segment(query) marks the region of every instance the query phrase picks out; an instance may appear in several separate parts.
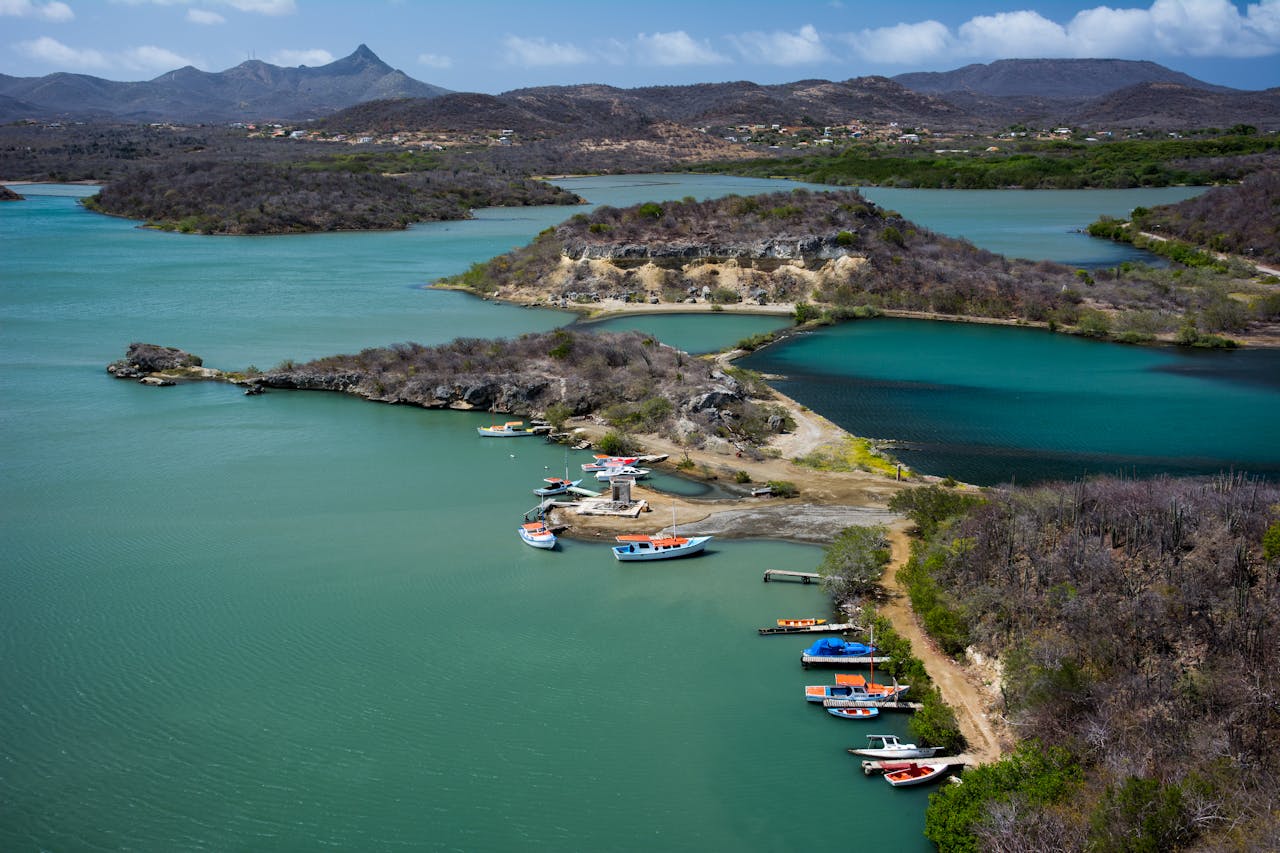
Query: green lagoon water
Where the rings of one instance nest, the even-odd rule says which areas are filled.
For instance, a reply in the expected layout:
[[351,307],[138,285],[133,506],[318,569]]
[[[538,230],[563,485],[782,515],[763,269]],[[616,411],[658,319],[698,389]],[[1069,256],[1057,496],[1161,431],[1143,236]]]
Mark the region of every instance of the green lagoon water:
[[1172,187],[1137,190],[943,190],[867,187],[859,189],[868,199],[938,233],[964,237],[980,247],[1011,257],[1054,260],[1084,268],[1114,266],[1124,261],[1164,263],[1133,246],[1090,238],[1083,229],[1103,215],[1126,219],[1134,207],[1176,203],[1204,192],[1203,187]]
[[[563,470],[564,451],[535,442],[478,440],[473,429],[491,416],[382,406],[338,396],[278,392],[248,399],[232,387],[197,384],[157,390],[108,378],[102,368],[135,340],[182,346],[220,367],[261,366],[410,339],[433,344],[460,335],[503,336],[561,325],[571,315],[501,306],[422,285],[517,244],[566,215],[564,208],[479,212],[476,221],[425,225],[404,232],[264,238],[211,238],[155,233],[78,209],[65,190],[33,188],[28,202],[0,205],[0,395],[0,814],[0,851],[134,849],[785,850],[851,823],[896,850],[928,850],[921,833],[927,791],[896,791],[863,776],[843,749],[870,731],[904,732],[902,718],[872,724],[835,720],[801,700],[800,639],[755,637],[754,626],[824,610],[815,587],[759,583],[763,568],[813,569],[819,549],[780,543],[719,541],[701,558],[643,567],[616,564],[604,543],[565,542],[557,553],[534,552],[514,535],[539,478]],[[600,204],[756,191],[776,183],[721,178],[655,176],[565,181]]]
[[1231,470],[1280,477],[1280,350],[1205,352],[1099,343],[1031,329],[878,318],[822,329],[754,353],[739,364],[785,378],[771,384],[856,434],[897,440],[896,456],[915,469],[980,484],[1067,479],[1094,474],[1209,474]]

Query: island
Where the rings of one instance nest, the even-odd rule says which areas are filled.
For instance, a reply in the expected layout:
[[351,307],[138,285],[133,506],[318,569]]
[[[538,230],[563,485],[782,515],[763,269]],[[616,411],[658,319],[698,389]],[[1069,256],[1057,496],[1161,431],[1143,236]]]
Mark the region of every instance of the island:
[[[253,235],[330,231],[403,229],[417,221],[469,219],[472,207],[583,204],[581,197],[547,183],[516,175],[458,169],[431,169],[419,158],[370,165],[368,159],[325,159],[299,163],[231,162],[216,160],[172,161],[127,172],[81,202],[90,210],[144,221],[150,227],[187,233]],[[405,170],[394,173],[379,171],[379,167]]]
[[799,189],[770,195],[642,204],[620,209],[604,206],[545,231],[529,244],[437,282],[435,286],[463,289],[487,298],[578,310],[589,316],[628,311],[699,310],[746,310],[793,314],[798,323],[839,321],[880,314],[1016,324],[1130,343],[1162,342],[1233,346],[1238,338],[1254,344],[1277,344],[1277,283],[1244,263],[1184,276],[1179,268],[1163,269],[1127,264],[1110,269],[1082,270],[1051,262],[1010,259],[975,247],[970,242],[938,235],[866,200],[855,191],[817,192]]

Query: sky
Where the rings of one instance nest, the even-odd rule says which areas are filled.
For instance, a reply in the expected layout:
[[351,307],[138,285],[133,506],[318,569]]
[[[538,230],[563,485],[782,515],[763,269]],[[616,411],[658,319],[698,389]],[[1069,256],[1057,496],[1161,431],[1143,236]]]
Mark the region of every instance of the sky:
[[857,0],[387,0],[0,0],[0,73],[28,78],[63,70],[116,80],[148,80],[185,65],[219,72],[254,57],[280,66],[319,66],[349,54],[362,42],[390,65],[419,80],[453,90],[494,93],[530,86],[600,83],[623,87],[748,80],[761,84],[946,70],[1006,58],[1115,58],[1153,61],[1211,83],[1246,89],[1280,87],[1280,0],[1111,0],[1114,5],[1072,0],[917,0],[901,2]]

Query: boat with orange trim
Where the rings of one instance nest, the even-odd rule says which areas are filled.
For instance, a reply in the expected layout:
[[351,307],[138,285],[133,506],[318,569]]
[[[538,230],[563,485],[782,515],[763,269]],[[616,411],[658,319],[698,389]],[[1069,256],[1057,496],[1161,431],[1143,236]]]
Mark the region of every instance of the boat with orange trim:
[[876,718],[879,714],[879,708],[826,708],[828,713],[838,718],[847,719],[862,720]]
[[826,624],[827,620],[818,618],[800,618],[798,619],[777,619],[776,623],[778,627],[810,627],[818,625]]
[[885,768],[885,779],[892,787],[903,787],[923,784],[938,779],[947,772],[949,765],[942,763],[932,763],[922,764],[910,762],[898,769],[892,769],[897,765],[891,765]]
[[873,702],[884,701],[895,701],[908,689],[909,685],[883,685],[868,681],[864,676],[855,674],[836,674],[835,679],[836,683],[831,685],[809,685],[805,687],[805,697],[808,702],[821,703],[828,699],[836,699]]
[[523,523],[517,530],[520,537],[526,544],[536,548],[549,550],[555,548],[557,541],[557,537],[546,525],[543,521]]
[[524,421],[510,421],[500,425],[492,425],[488,427],[478,427],[477,432],[482,437],[525,437],[539,434],[532,428],[524,428]]
[[656,537],[640,535],[623,535],[616,538],[621,544],[612,547],[613,554],[618,561],[650,561],[688,556],[702,552],[712,536],[683,537],[679,536]]

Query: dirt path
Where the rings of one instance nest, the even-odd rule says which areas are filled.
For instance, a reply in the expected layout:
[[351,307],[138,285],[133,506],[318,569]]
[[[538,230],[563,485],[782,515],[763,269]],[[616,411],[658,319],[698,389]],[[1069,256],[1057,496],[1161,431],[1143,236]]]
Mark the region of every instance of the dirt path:
[[883,584],[890,596],[889,602],[881,607],[881,611],[890,621],[898,632],[910,640],[914,654],[922,660],[930,676],[939,689],[943,699],[954,711],[961,730],[969,744],[967,751],[982,763],[998,760],[1002,756],[1006,739],[1001,736],[999,723],[985,712],[992,700],[986,685],[977,683],[978,673],[962,667],[940,650],[924,632],[911,608],[906,592],[897,579],[898,569],[905,564],[910,552],[910,541],[902,523],[889,529],[892,557],[883,579]]

